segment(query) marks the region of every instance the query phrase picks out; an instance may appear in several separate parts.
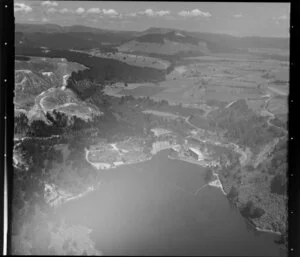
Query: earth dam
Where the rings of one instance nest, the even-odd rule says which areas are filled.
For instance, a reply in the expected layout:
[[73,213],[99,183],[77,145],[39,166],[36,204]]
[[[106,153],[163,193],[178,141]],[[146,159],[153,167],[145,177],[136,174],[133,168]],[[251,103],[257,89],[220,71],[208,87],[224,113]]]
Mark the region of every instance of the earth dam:
[[91,236],[96,245],[97,249],[105,255],[196,255],[206,256],[210,255],[229,256],[285,256],[279,245],[274,242],[278,239],[278,235],[256,231],[229,202],[220,189],[209,185],[205,180],[206,168],[179,160],[172,160],[168,158],[168,151],[164,150],[155,155],[152,159],[141,163],[121,166],[114,169],[101,171],[103,181],[98,189],[81,198],[66,203],[58,208],[58,214],[72,224],[81,224],[92,229]]

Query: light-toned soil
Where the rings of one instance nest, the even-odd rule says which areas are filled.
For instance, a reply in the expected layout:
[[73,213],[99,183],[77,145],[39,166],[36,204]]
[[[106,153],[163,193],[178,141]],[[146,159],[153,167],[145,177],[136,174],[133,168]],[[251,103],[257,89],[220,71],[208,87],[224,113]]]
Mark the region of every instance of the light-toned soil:
[[285,62],[259,59],[256,55],[240,55],[236,54],[228,55],[221,54],[212,56],[204,56],[185,58],[189,61],[186,64],[182,63],[176,67],[171,73],[166,76],[166,80],[157,84],[152,83],[136,84],[129,84],[125,91],[119,88],[111,89],[109,94],[120,96],[130,94],[134,96],[148,96],[156,100],[166,100],[171,104],[200,104],[210,100],[230,103],[239,99],[248,99],[250,108],[257,109],[263,102],[262,96],[267,94],[276,95],[288,94],[288,85],[279,85],[275,83],[285,82],[287,78],[287,67],[282,65],[287,63]]
[[271,113],[276,114],[287,114],[288,112],[288,98],[284,98],[280,99],[272,98],[274,99],[271,99],[268,105],[268,109]]
[[133,40],[123,44],[119,47],[118,48],[119,51],[126,52],[136,52],[151,53],[167,55],[172,55],[181,52],[195,51],[199,51],[203,53],[209,53],[209,50],[206,43],[205,42],[201,42],[197,45],[184,43],[173,42],[175,41],[164,40],[163,44],[158,43],[140,42]]

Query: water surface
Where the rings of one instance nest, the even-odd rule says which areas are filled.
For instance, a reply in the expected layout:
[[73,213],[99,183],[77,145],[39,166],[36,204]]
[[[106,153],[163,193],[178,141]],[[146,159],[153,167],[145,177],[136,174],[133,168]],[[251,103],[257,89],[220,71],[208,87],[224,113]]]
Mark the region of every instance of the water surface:
[[[274,242],[276,235],[258,232],[246,223],[244,218],[229,203],[227,199],[219,189],[204,185],[205,168],[178,160],[168,160],[166,152],[161,152],[151,160],[143,163],[126,166],[111,170],[103,171],[103,183],[99,189],[83,198],[68,203],[61,207],[60,213],[71,222],[85,224],[93,229],[91,236],[96,243],[96,247],[106,255],[220,255],[280,256],[279,247]],[[195,194],[200,187],[204,187],[196,195]]]

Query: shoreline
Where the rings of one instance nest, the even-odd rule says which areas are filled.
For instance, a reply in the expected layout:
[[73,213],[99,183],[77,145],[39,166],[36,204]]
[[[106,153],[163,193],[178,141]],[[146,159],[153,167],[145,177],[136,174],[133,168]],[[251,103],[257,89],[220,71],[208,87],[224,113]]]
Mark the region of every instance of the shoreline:
[[[214,171],[212,171],[214,176],[216,177],[216,179],[212,181],[211,181],[206,185],[210,185],[208,186],[219,188],[223,194],[223,195],[227,196],[227,194],[224,190],[223,186],[219,178],[219,175]],[[207,166],[202,164],[198,161],[195,161],[187,159],[182,158],[170,157],[168,154],[168,157],[169,159],[185,161],[186,162],[201,166],[202,167],[206,168]]]
[[246,220],[251,226],[252,227],[257,231],[265,233],[269,233],[279,235],[277,236],[282,236],[282,233],[278,232],[279,231],[274,231],[270,229],[261,228],[256,225],[254,221],[248,218],[244,217]]
[[[280,232],[269,229],[261,228],[256,225],[255,222],[249,219],[242,216],[242,217],[248,221],[255,230],[261,232],[274,234],[279,236],[283,236],[282,235]],[[224,190],[223,186],[219,178],[219,175],[213,169],[213,175],[217,177],[217,179],[210,182],[207,185],[214,187],[220,188],[221,192],[222,190],[223,195],[227,196],[227,194]],[[198,165],[204,167],[206,166],[201,165],[199,162],[186,159],[180,158],[170,157],[168,154],[168,158],[171,159],[175,160],[179,160],[187,162]],[[235,206],[238,211],[239,211],[238,207],[236,206]]]
[[256,230],[260,232],[269,233],[276,234],[276,235],[280,236],[283,235],[279,232],[273,231],[274,230],[265,229],[257,227],[255,227]]
[[[213,170],[213,175],[217,178],[207,184],[208,186],[215,187],[220,189],[223,195],[227,196],[227,194],[225,191],[222,183],[217,172]],[[258,227],[253,221],[248,219],[249,218],[242,217],[247,220],[256,231],[267,233],[271,233],[279,236],[283,235],[279,232],[268,229]],[[210,167],[208,166],[210,165],[205,165],[202,161],[202,163],[198,161],[179,157],[173,157],[169,155],[166,157],[171,160],[178,160],[193,164],[198,165],[204,168]],[[116,165],[111,165],[111,167],[107,169],[112,169],[119,167],[118,166],[128,165],[132,164],[139,163],[150,160],[157,154],[161,151],[163,150],[167,150],[168,149],[163,149],[161,150],[156,152],[152,154],[151,155],[150,157],[145,159],[146,160],[141,160],[137,162],[128,163],[124,163],[120,165],[114,166]],[[96,168],[87,158],[86,159],[92,166]],[[88,149],[84,149],[86,150],[86,158],[88,154]],[[235,208],[239,211],[237,207]],[[172,146],[169,147],[172,148]],[[105,170],[107,170],[106,169],[102,169]]]
[[129,162],[125,162],[121,161],[112,163],[98,162],[93,162],[89,161],[88,156],[88,155],[90,151],[85,148],[85,157],[86,161],[92,165],[92,166],[98,170],[109,170],[117,168],[121,166],[135,164],[147,161],[152,159],[153,155],[150,157],[147,156],[146,158],[136,161]]

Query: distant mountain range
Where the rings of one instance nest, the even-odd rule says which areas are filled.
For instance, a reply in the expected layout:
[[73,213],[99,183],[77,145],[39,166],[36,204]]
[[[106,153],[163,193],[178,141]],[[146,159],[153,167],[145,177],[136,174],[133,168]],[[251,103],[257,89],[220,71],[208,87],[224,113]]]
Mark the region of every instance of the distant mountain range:
[[[54,24],[16,24],[15,29],[15,40],[16,46],[28,45],[39,47],[44,46],[44,47],[60,49],[86,49],[97,48],[114,47],[119,47],[122,51],[138,52],[142,49],[152,47],[157,49],[157,55],[167,51],[165,49],[171,48],[170,54],[180,52],[184,49],[188,49],[193,52],[205,53],[226,52],[238,52],[246,50],[250,48],[273,48],[289,50],[289,38],[246,37],[235,37],[231,35],[184,31],[166,28],[150,28],[142,32],[134,31],[119,31],[100,29],[77,25],[65,27]],[[197,50],[195,46],[201,46]],[[159,49],[155,46],[160,44]],[[165,47],[161,48],[164,43]]]
[[47,40],[59,40],[55,43],[59,44],[62,43],[63,45],[68,44],[72,46],[75,43],[74,40],[78,41],[78,45],[89,48],[92,46],[96,46],[102,43],[119,44],[124,41],[129,40],[137,35],[138,32],[128,31],[116,31],[100,29],[83,26],[78,25],[74,26],[65,27],[54,24],[16,24],[15,28],[16,36],[16,43],[18,43],[18,39],[24,37],[32,43],[37,44],[44,44],[51,43]]
[[55,24],[26,24],[16,23],[15,26],[15,31],[30,33],[42,32],[43,33],[56,33],[77,32],[89,33],[100,34],[105,33],[126,34],[133,34],[138,33],[140,32],[132,31],[123,31],[111,30],[96,28],[79,25],[67,26],[62,26]]
[[270,48],[289,49],[289,38],[271,37],[260,37],[256,36],[248,37],[238,37],[227,34],[210,33],[204,32],[195,32],[179,30],[176,30],[168,28],[163,28],[153,27],[139,33],[142,35],[149,34],[166,34],[175,31],[184,35],[194,37],[212,43],[218,43],[223,44],[230,45],[235,48],[242,48],[240,49],[249,48]]

